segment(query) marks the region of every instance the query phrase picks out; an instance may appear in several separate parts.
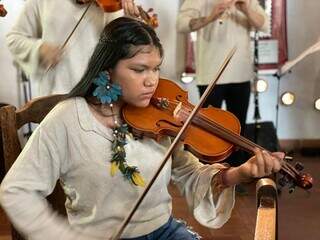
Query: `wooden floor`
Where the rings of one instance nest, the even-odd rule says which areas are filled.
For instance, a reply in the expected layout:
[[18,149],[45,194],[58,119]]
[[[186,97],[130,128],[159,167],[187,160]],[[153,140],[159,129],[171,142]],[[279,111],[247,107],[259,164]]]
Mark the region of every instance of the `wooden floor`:
[[[320,240],[320,188],[319,184],[320,172],[320,157],[302,157],[298,155],[294,159],[303,163],[307,172],[309,172],[314,177],[314,187],[308,192],[297,189],[293,194],[289,194],[285,188],[279,197],[279,240]],[[174,209],[174,213],[175,217],[184,219],[202,236],[204,240],[254,240],[254,235],[256,212],[255,185],[251,184],[246,186],[249,195],[243,196],[237,195],[235,208],[231,218],[228,223],[218,230],[210,230],[199,225],[191,216],[188,212],[184,199],[179,196],[176,190],[172,186],[171,191],[173,195]],[[0,208],[0,240],[10,240],[10,235],[9,224]]]
[[9,224],[0,206],[0,240],[9,240],[11,239],[10,234]]

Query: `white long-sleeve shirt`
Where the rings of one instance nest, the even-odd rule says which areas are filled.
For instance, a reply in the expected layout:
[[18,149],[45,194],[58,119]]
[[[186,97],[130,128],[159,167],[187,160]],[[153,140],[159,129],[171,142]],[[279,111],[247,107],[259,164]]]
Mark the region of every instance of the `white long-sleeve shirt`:
[[[253,78],[253,70],[252,51],[250,45],[250,34],[251,26],[246,15],[234,6],[229,9],[227,17],[223,18],[223,25],[216,21],[210,23],[197,31],[197,38],[195,50],[195,58],[197,81],[197,85],[208,85],[213,79],[217,73],[227,55],[234,46],[238,47],[235,54],[219,80],[216,84],[238,83],[248,81]],[[178,15],[177,26],[178,31],[186,33],[191,31],[189,24],[191,19],[209,16],[213,8],[221,0],[185,0],[182,5]],[[258,30],[265,31],[268,29],[268,18],[264,10],[259,4],[257,0],[251,0],[250,8],[262,15],[264,18],[264,25]]]
[[119,16],[122,15],[122,11],[111,13],[105,13],[94,3],[88,11],[66,46],[60,62],[46,73],[45,69],[39,64],[39,48],[44,41],[61,47],[78,21],[88,4],[81,5],[77,4],[75,0],[27,0],[21,13],[12,29],[7,35],[7,44],[16,61],[30,79],[33,87],[33,96],[40,96],[58,93],[67,93],[79,82],[87,66],[87,64],[102,31],[106,23]]
[[[126,216],[143,189],[133,185],[125,179],[119,170],[115,176],[110,176],[112,130],[102,125],[93,115],[86,101],[79,97],[67,100],[57,105],[40,124],[31,137],[1,184],[0,201],[2,206],[16,227],[31,239],[63,240],[102,239],[109,239]],[[203,165],[191,154],[180,147],[173,155],[173,160],[168,161],[161,173],[127,227],[122,236],[127,238],[141,236],[149,233],[163,225],[171,215],[172,207],[171,199],[167,187],[171,178],[186,198],[189,208],[199,222],[207,227],[216,228],[220,227],[229,219],[234,203],[234,194],[233,187],[225,189],[218,195],[214,194],[217,189],[213,189],[212,179],[219,170],[219,164]],[[127,164],[137,166],[145,180],[149,182],[161,162],[170,142],[169,137],[162,140],[161,144],[147,137],[138,140],[128,137],[128,143],[125,145]],[[66,204],[68,221],[62,219],[53,213],[44,197],[52,192],[58,179],[62,182],[63,189],[67,197]]]

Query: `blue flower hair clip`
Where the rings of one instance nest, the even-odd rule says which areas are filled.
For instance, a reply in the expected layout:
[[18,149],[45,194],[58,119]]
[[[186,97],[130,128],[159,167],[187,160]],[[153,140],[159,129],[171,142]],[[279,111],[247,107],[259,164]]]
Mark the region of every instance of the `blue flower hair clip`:
[[120,85],[112,83],[111,85],[110,81],[110,77],[108,73],[104,72],[100,72],[98,77],[94,79],[93,83],[97,86],[93,93],[93,96],[97,97],[100,101],[103,104],[107,103],[109,104],[113,102],[118,100],[119,96],[123,95],[122,94]]

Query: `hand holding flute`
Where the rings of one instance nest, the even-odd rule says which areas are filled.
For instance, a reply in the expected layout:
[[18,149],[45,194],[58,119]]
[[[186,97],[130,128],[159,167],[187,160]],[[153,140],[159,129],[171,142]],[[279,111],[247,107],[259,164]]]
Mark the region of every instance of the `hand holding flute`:
[[222,1],[215,5],[214,6],[212,10],[210,15],[208,17],[209,21],[213,22],[214,21],[218,19],[220,20],[218,21],[222,23],[222,21],[226,16],[227,18],[229,8],[230,8],[234,1],[235,0],[222,0]]
[[230,15],[230,11],[231,7],[235,6],[236,8],[245,14],[248,15],[250,3],[251,0],[223,0],[223,1],[216,5],[213,9],[212,13],[217,12],[219,15],[219,23],[222,24],[224,19],[228,17]]

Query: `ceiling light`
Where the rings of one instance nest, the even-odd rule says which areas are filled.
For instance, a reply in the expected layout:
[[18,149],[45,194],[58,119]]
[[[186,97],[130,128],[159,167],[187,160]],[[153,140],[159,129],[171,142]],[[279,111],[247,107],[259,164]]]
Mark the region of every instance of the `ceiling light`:
[[291,92],[286,92],[281,95],[281,100],[282,104],[288,106],[293,104],[295,100],[295,95]]
[[315,109],[320,111],[320,98],[319,98],[315,100],[315,104],[314,105]]
[[266,91],[268,87],[268,84],[266,80],[262,79],[258,79],[255,83],[256,84],[255,88],[257,92],[261,93]]
[[195,78],[195,74],[191,73],[184,73],[186,72],[182,73],[181,77],[181,81],[184,83],[191,83]]

